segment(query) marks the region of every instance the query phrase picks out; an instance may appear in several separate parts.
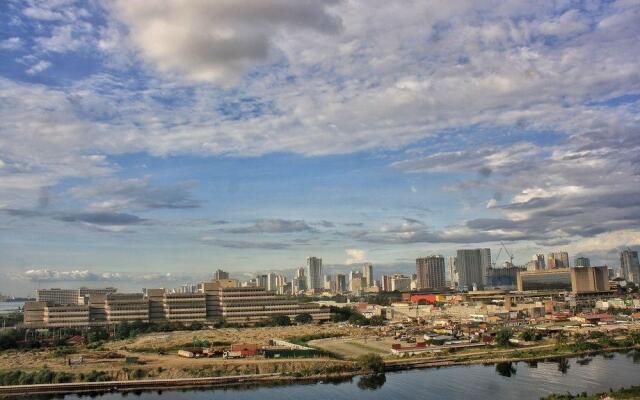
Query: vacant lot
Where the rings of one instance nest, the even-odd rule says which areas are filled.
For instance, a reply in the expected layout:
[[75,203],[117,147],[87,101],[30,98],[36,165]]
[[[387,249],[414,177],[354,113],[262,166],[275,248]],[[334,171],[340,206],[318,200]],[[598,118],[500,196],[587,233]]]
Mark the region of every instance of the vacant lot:
[[172,349],[189,344],[195,338],[213,343],[247,343],[261,345],[267,344],[270,339],[275,338],[286,339],[307,336],[325,335],[358,336],[366,334],[367,328],[350,327],[345,325],[330,324],[316,325],[310,324],[308,325],[278,327],[230,328],[195,331],[181,331],[162,333],[157,333],[142,335],[134,339],[107,343],[105,347],[110,350],[146,351],[153,350]]
[[391,354],[391,345],[395,341],[390,338],[379,338],[371,336],[365,336],[357,337],[349,336],[351,337],[332,338],[322,339],[310,341],[309,344],[340,356],[346,359],[353,359],[365,354],[371,353],[375,353],[384,357]]

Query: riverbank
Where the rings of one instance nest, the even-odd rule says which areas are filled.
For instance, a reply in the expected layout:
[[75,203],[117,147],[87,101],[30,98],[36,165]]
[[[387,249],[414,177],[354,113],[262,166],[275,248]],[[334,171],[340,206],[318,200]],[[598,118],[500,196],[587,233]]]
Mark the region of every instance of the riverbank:
[[[141,390],[153,390],[195,388],[215,388],[245,385],[264,385],[348,379],[368,373],[354,366],[352,371],[333,372],[329,373],[305,375],[287,372],[261,374],[235,375],[216,377],[157,379],[118,380],[102,382],[79,382],[47,384],[0,386],[0,396],[5,397],[26,394],[63,394],[97,392],[123,392]],[[636,350],[640,352],[640,346],[612,348],[596,352],[592,351],[577,352],[573,351],[547,353],[526,357],[505,357],[481,358],[470,360],[450,359],[440,360],[422,359],[392,360],[385,362],[385,372],[417,369],[436,368],[471,365],[485,365],[505,363],[545,361],[562,358],[575,358],[597,354]]]
[[577,394],[555,394],[539,399],[542,400],[571,400],[575,399],[588,400],[599,400],[604,398],[613,399],[640,399],[640,386],[632,386],[628,388],[623,388],[615,390],[611,390],[607,392],[603,392],[592,395],[589,395],[585,393]]

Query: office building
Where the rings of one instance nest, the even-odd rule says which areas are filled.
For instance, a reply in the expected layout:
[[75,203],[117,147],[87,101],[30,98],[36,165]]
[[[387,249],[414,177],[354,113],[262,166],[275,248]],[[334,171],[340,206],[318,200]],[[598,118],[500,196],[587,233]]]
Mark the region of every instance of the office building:
[[307,277],[307,290],[315,290],[322,291],[324,286],[323,281],[323,272],[322,259],[315,257],[308,257],[307,260],[306,279]]
[[411,290],[411,278],[400,274],[395,274],[391,279],[391,291],[407,291]]
[[508,266],[501,268],[490,268],[487,276],[485,288],[515,289],[517,283],[517,273],[527,271],[527,268],[524,267]]
[[549,269],[561,269],[570,267],[569,261],[569,257],[567,252],[553,252],[548,254],[546,267]]
[[534,261],[534,270],[542,270],[546,269],[545,255],[541,253],[540,253],[533,255],[532,261]]
[[519,272],[517,276],[517,285],[518,291],[570,291],[577,294],[588,293],[608,292],[610,290],[608,276],[608,268],[605,266],[587,267],[555,269],[539,271],[527,271]]
[[221,318],[230,323],[252,323],[267,319],[275,315],[287,315],[293,320],[298,314],[306,313],[310,314],[314,320],[327,320],[331,317],[328,309],[321,309],[317,303],[299,303],[293,300],[270,293],[261,288],[243,287],[245,288],[220,288],[206,292],[211,298],[212,307],[208,312],[208,318]]
[[460,290],[473,290],[473,288],[483,289],[484,278],[483,273],[485,269],[483,262],[486,262],[486,252],[484,258],[481,254],[481,249],[463,249],[461,250],[457,250],[456,261],[456,268],[458,275],[458,286]]
[[382,275],[380,279],[381,290],[385,292],[387,292],[392,291],[391,286],[391,282],[392,276],[388,275]]
[[621,252],[620,257],[620,270],[623,278],[628,281],[640,284],[640,263],[637,251],[633,251],[629,249],[626,249]]
[[224,280],[229,279],[229,273],[224,271],[220,269],[219,269],[214,273],[214,277],[213,280]]
[[482,280],[483,286],[486,285],[486,279],[488,275],[489,271],[489,270],[492,266],[491,259],[491,252],[489,248],[481,248],[483,249],[478,249],[480,253],[480,260],[481,264],[483,281]]
[[336,287],[336,292],[340,294],[345,293],[349,290],[348,286],[347,277],[345,274],[339,273],[335,275]]
[[590,259],[586,257],[578,257],[575,259],[574,266],[577,267],[589,267],[590,265]]
[[417,285],[417,289],[431,289],[444,288],[446,287],[445,268],[445,264],[444,257],[433,255],[432,256],[417,258],[416,261]]
[[366,281],[366,286],[370,287],[374,286],[373,269],[373,267],[371,263],[364,263],[362,267],[362,274]]
[[265,276],[267,276],[266,281],[266,289],[269,291],[273,291],[273,292],[277,291],[277,274],[273,273],[269,273]]
[[299,303],[295,300],[277,295],[260,287],[239,287],[237,280],[222,280],[202,283],[203,292],[195,293],[169,293],[163,289],[146,289],[146,296],[141,293],[129,293],[125,294],[113,293],[104,294],[100,293],[89,295],[85,304],[58,304],[44,301],[26,302],[24,308],[24,323],[26,327],[35,328],[104,326],[133,321],[152,322],[178,322],[187,324],[198,322],[216,321],[223,317],[227,322],[246,323],[253,323],[270,317],[277,314],[284,314],[293,318],[300,313],[310,313],[315,320],[328,320],[330,316],[329,309],[321,309],[317,303]]
[[36,290],[36,301],[57,304],[55,305],[79,304],[83,303],[85,297],[94,294],[103,294],[116,293],[117,289],[111,287],[105,288],[89,288],[83,287],[78,289],[62,289],[58,288],[46,289],[40,289]]

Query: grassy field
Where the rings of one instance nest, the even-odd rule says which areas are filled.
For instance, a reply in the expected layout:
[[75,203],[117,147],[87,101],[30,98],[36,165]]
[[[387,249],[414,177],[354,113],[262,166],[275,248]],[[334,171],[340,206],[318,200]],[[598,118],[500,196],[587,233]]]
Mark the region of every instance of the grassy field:
[[363,337],[348,336],[350,337],[333,338],[314,340],[310,341],[309,345],[313,346],[337,355],[346,359],[354,359],[362,355],[372,353],[385,357],[391,354],[391,344],[396,342],[389,338],[378,338],[365,336]]

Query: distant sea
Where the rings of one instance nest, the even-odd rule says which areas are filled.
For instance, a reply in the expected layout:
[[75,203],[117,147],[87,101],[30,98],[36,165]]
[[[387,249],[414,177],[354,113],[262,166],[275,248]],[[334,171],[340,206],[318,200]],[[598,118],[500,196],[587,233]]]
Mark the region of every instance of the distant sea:
[[24,306],[24,302],[0,302],[0,314],[7,314],[16,311]]

